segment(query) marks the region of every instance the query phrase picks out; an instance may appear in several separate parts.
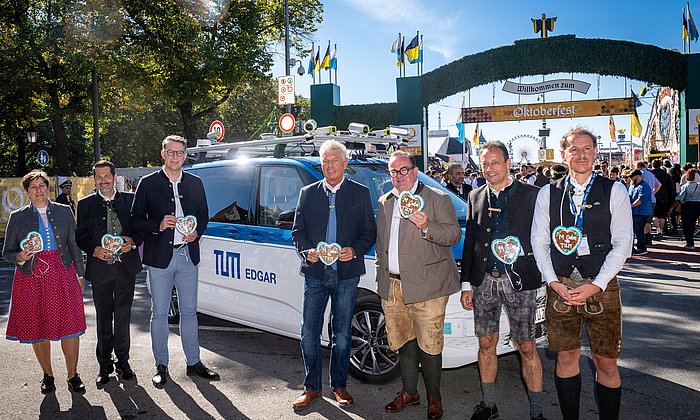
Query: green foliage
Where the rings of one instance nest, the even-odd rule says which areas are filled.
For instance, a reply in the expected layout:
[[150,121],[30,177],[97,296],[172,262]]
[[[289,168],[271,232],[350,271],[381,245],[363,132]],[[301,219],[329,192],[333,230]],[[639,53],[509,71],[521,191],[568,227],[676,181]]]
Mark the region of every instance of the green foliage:
[[346,130],[350,123],[355,122],[361,123],[369,125],[372,130],[377,129],[383,129],[387,127],[391,124],[395,124],[398,119],[397,108],[397,103],[373,103],[375,104],[338,106],[334,107],[333,119],[335,124],[339,130]]
[[625,41],[598,39],[579,39],[572,35],[550,37],[545,39],[530,39],[515,41],[514,45],[504,46],[467,56],[424,74],[421,81],[422,103],[426,106],[459,92],[492,82],[526,76],[563,72],[587,73],[622,76],[680,90],[685,90],[687,71],[687,59],[683,54],[654,46]]

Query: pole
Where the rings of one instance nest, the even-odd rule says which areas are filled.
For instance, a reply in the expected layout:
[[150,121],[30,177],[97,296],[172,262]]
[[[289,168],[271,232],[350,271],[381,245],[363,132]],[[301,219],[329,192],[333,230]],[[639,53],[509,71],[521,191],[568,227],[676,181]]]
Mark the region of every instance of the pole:
[[[290,60],[289,37],[289,19],[288,0],[284,0],[284,5],[285,27],[285,75],[288,76],[290,75]],[[291,104],[287,104],[285,107],[286,113],[291,113]]]
[[94,156],[95,162],[101,160],[101,156],[99,134],[98,106],[98,88],[97,71],[95,66],[93,66],[92,73],[92,87],[93,122],[93,136]]
[[309,71],[311,71],[313,85],[314,84],[316,83],[315,76],[316,71],[315,66],[315,60],[314,53],[315,47],[313,42],[312,41],[311,56],[311,62],[314,63],[314,67],[312,70],[310,65]]
[[[335,56],[336,63],[335,70],[335,82],[336,86],[338,84],[337,77],[337,44],[334,44],[334,48],[333,53]],[[332,58],[333,60],[333,57]]]

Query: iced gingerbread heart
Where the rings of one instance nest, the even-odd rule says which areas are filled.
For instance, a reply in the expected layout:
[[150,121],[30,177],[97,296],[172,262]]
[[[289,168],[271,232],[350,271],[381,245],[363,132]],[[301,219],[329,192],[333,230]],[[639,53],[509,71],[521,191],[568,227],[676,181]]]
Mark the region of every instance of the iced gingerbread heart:
[[32,253],[42,252],[44,245],[43,240],[40,234],[35,231],[30,231],[26,236],[20,243],[20,247],[22,250],[26,250]]
[[581,230],[574,226],[567,227],[563,226],[557,226],[552,233],[552,238],[554,245],[558,251],[565,255],[569,255],[575,252],[583,239],[583,235]]
[[409,191],[403,191],[399,196],[399,200],[400,212],[402,217],[407,218],[414,213],[422,210],[424,206],[424,199],[420,195],[414,194]]
[[196,230],[197,224],[197,220],[195,216],[189,215],[182,217],[178,217],[176,223],[176,230],[183,235],[186,236],[190,234]]
[[331,243],[321,242],[317,245],[316,249],[319,255],[319,260],[326,265],[329,266],[336,262],[339,258],[341,247],[338,243]]
[[511,265],[516,262],[521,252],[521,244],[519,238],[512,236],[505,237],[507,238],[493,240],[491,244],[491,248],[494,255],[497,259],[507,265]]
[[111,252],[115,254],[119,252],[121,248],[125,241],[122,237],[109,234],[104,234],[101,239],[101,243],[102,247]]

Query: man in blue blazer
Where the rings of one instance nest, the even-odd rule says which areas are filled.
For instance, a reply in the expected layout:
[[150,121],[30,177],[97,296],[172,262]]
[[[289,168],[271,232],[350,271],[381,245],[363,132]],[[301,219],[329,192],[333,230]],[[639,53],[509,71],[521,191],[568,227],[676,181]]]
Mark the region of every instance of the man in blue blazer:
[[[305,275],[302,317],[301,347],[306,373],[303,394],[293,402],[293,408],[306,408],[314,398],[322,396],[322,359],[320,337],[322,331],[325,308],[330,296],[332,333],[331,341],[330,381],[333,394],[340,406],[352,405],[353,400],[346,388],[351,346],[351,324],[359,277],[365,273],[364,255],[373,247],[376,235],[376,227],[369,189],[345,177],[344,172],[348,164],[347,151],[342,143],[332,140],[324,143],[319,151],[324,179],[301,189],[292,232],[292,239],[303,259],[301,271]],[[319,255],[317,248],[321,242],[338,247],[336,261],[329,260],[327,255]]]

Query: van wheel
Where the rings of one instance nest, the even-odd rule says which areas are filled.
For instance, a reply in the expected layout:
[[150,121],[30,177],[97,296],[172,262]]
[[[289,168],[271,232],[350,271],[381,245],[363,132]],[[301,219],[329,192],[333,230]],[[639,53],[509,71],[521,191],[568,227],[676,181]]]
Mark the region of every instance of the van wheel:
[[386,320],[379,299],[375,296],[365,296],[356,301],[355,310],[352,321],[352,343],[349,373],[358,380],[369,383],[388,383],[397,377],[400,373],[398,353],[393,351],[389,348],[386,329]]

